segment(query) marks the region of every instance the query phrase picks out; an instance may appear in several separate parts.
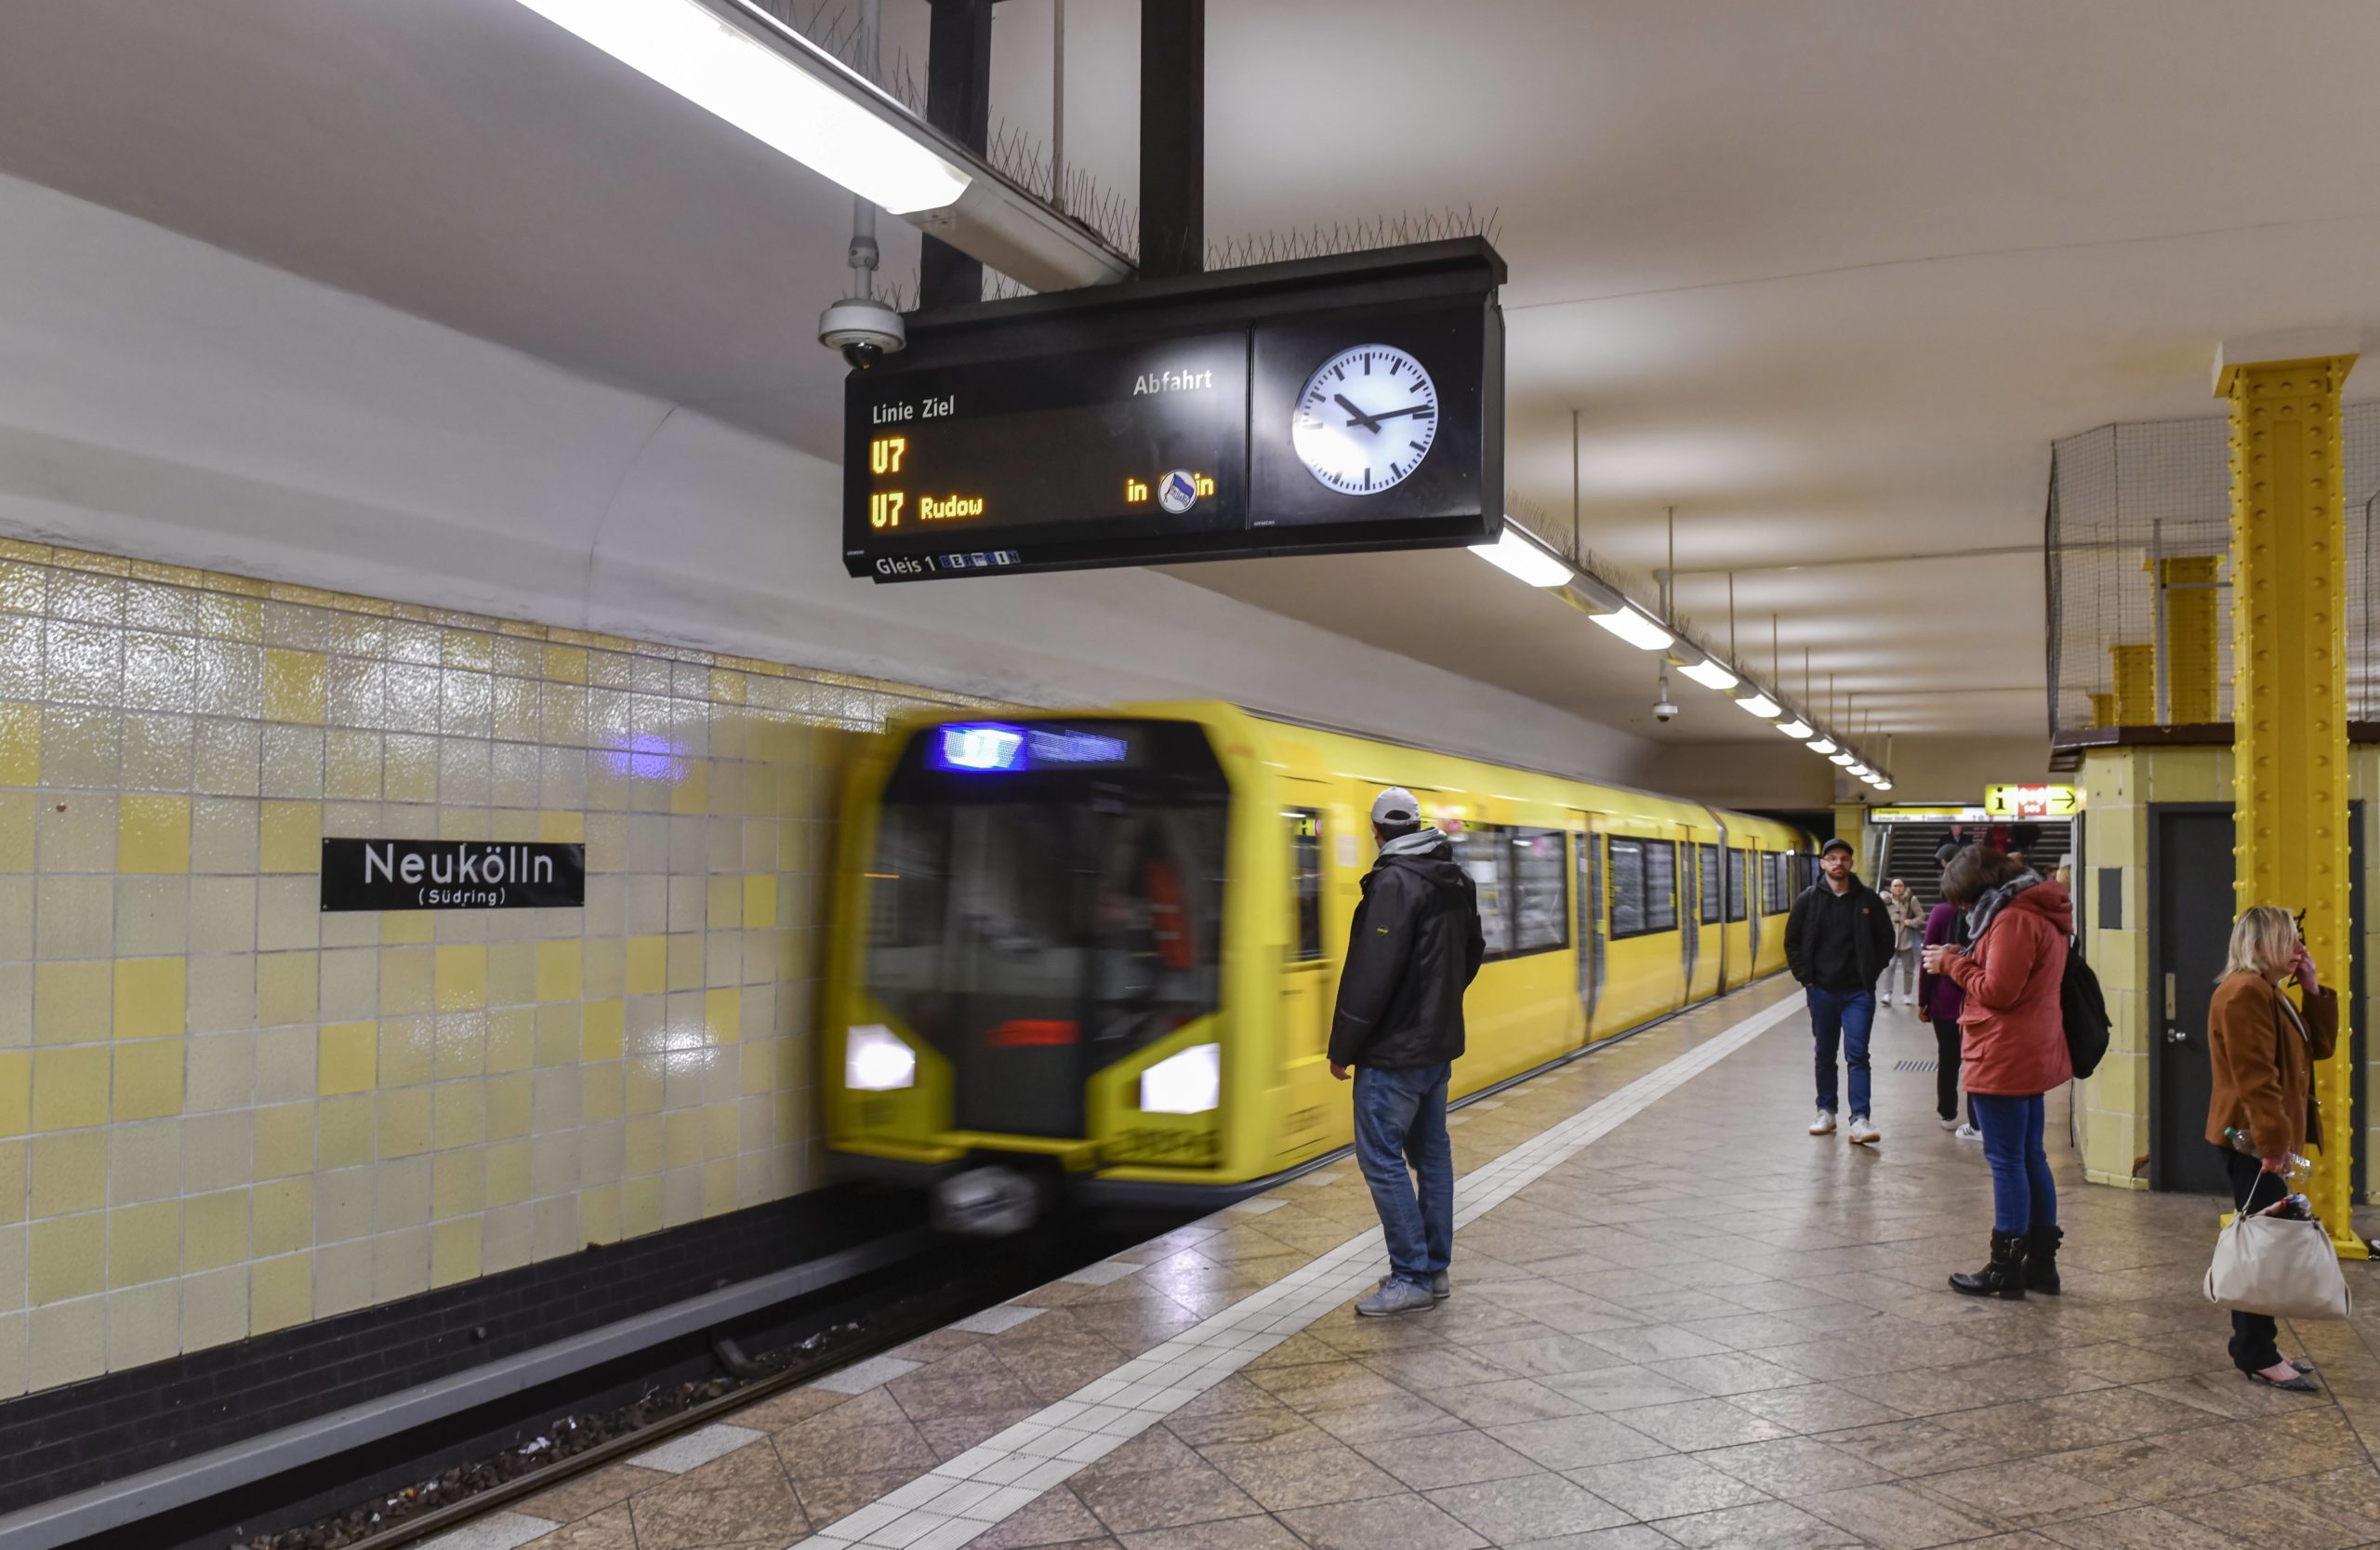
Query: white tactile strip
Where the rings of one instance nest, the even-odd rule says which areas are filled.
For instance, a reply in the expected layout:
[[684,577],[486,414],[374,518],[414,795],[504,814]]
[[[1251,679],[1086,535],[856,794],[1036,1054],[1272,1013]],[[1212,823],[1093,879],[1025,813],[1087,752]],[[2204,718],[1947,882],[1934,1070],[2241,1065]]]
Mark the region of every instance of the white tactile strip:
[[684,1474],[769,1435],[763,1432],[726,1424],[717,1424],[672,1438],[632,1457],[628,1462],[646,1468],[671,1474]]
[[551,1520],[519,1512],[499,1512],[479,1519],[423,1543],[417,1550],[513,1550],[548,1533],[560,1526]]
[[1110,1259],[1083,1266],[1058,1278],[1060,1281],[1093,1285],[1104,1285],[1137,1273],[1145,1267],[1142,1265]]
[[878,1356],[852,1365],[813,1381],[809,1386],[847,1394],[858,1394],[903,1376],[926,1364],[918,1361],[887,1356]]
[[[956,1550],[1353,1296],[1370,1289],[1381,1274],[1379,1233],[1369,1228],[1276,1281],[801,1542],[807,1550]],[[1790,998],[1744,1020],[1458,1180],[1457,1225],[1475,1220],[1652,1104],[1801,1009],[1801,1000]]]
[[952,1321],[948,1328],[962,1331],[987,1334],[1001,1333],[1041,1315],[1049,1310],[1039,1306],[1020,1306],[1004,1303]]

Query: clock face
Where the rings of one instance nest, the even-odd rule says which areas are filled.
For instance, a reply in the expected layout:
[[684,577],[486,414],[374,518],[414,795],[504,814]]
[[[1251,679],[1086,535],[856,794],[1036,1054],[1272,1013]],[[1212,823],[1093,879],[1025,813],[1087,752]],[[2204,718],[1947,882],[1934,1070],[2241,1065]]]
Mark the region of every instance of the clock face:
[[1438,396],[1430,374],[1409,353],[1391,346],[1371,344],[1347,349],[1327,361],[1308,378],[1292,410],[1291,440],[1299,458],[1316,480],[1331,489],[1357,496],[1386,490],[1404,481],[1421,464],[1434,442],[1437,426]]

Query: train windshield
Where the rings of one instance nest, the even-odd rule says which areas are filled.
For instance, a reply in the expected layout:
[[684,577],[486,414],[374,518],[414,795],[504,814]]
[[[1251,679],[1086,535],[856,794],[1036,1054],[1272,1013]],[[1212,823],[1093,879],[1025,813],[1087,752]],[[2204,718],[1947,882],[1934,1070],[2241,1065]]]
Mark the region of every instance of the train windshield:
[[[957,1075],[959,1128],[1058,1136],[1082,1133],[1082,1080],[1091,1071],[1211,1012],[1218,1006],[1227,802],[1222,773],[1195,724],[1100,722],[1066,727],[1059,754],[1089,749],[1104,756],[1097,766],[1054,758],[1048,767],[1003,764],[1028,746],[1009,738],[1023,728],[966,727],[966,741],[932,728],[907,750],[888,787],[869,881],[868,988],[893,1018],[951,1060]],[[975,763],[936,762],[945,749]]]

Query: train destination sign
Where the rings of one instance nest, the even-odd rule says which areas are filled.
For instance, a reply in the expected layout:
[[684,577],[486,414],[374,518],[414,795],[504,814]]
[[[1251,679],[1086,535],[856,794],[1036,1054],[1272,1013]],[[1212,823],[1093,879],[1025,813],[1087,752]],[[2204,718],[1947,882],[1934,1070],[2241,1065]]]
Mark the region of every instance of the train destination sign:
[[882,582],[1209,559],[1448,546],[1492,540],[1502,523],[1502,331],[1497,294],[1504,265],[1484,240],[1462,240],[943,310],[913,320],[907,350],[846,379],[844,532],[846,570]]

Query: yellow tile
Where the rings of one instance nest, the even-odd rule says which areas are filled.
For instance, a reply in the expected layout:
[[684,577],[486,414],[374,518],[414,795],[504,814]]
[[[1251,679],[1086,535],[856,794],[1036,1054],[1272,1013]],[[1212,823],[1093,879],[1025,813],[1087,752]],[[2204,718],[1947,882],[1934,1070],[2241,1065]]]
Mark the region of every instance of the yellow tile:
[[33,1053],[31,1113],[33,1131],[47,1132],[82,1128],[105,1123],[109,1106],[109,1052],[105,1047],[83,1047],[41,1050]]
[[324,658],[317,653],[268,648],[264,654],[264,696],[266,721],[320,725],[324,718]]
[[487,948],[481,945],[441,946],[435,949],[435,983],[436,1007],[443,1012],[482,1007],[487,1005]]
[[624,1068],[622,1063],[615,1061],[587,1066],[582,1070],[581,1124],[611,1123],[620,1119],[624,1111]]
[[703,1213],[706,1217],[721,1214],[735,1208],[736,1165],[731,1158],[707,1162],[702,1172]]
[[477,1278],[481,1274],[483,1218],[476,1215],[435,1223],[431,1230],[430,1263],[430,1284],[437,1288]]
[[424,1153],[430,1148],[430,1091],[427,1088],[410,1088],[396,1092],[381,1092],[377,1096],[377,1156],[384,1160]]
[[706,759],[690,759],[683,762],[683,775],[673,784],[670,792],[670,812],[676,815],[707,815],[709,809],[709,762]]
[[618,1060],[624,1053],[624,1002],[615,1000],[584,1003],[582,1013],[580,1059],[589,1062]]
[[587,682],[588,666],[587,653],[583,649],[548,644],[543,648],[542,658],[543,678],[552,682],[570,683]]
[[469,1011],[443,1014],[435,1019],[434,1037],[433,1080],[443,1080],[483,1074],[486,1069],[487,1013]]
[[318,801],[266,801],[261,806],[259,868],[266,873],[314,872],[321,867],[322,809]]
[[441,1220],[477,1212],[485,1207],[485,1150],[473,1146],[439,1154],[434,1159],[432,1182],[432,1216]]
[[620,1190],[615,1186],[585,1190],[579,1196],[579,1236],[582,1242],[607,1243],[617,1241],[620,1236]]
[[484,1084],[479,1080],[440,1083],[433,1091],[431,1146],[440,1150],[467,1146],[478,1146],[486,1139],[486,1116]]
[[491,943],[487,952],[486,1005],[496,1006],[523,1004],[541,999],[537,993],[538,973],[536,943],[523,941]]
[[178,1040],[148,1040],[122,1045],[114,1050],[112,1114],[117,1122],[153,1119],[180,1114],[183,1102],[183,1046]]
[[118,800],[116,870],[128,874],[181,874],[191,870],[191,802],[188,797],[126,794]]
[[252,1195],[252,1254],[261,1257],[294,1252],[311,1246],[313,1230],[313,1181],[310,1178],[290,1178],[257,1185]]
[[98,1375],[105,1370],[104,1335],[105,1299],[91,1297],[34,1309],[24,1318],[27,1350],[24,1385],[36,1392],[56,1388]]
[[36,1042],[46,1044],[77,1043],[107,1039],[110,1031],[110,966],[103,960],[41,962],[34,969],[34,1036]]
[[324,1026],[317,1034],[317,1066],[318,1091],[324,1095],[365,1092],[377,1085],[377,1029],[371,1022],[351,1022]]
[[706,966],[707,936],[696,931],[670,934],[667,939],[667,987],[673,992],[701,988],[706,983]]
[[575,812],[545,811],[539,815],[537,840],[547,843],[585,843],[585,815]]
[[178,1272],[182,1230],[182,1201],[169,1200],[114,1209],[107,1216],[109,1269],[108,1285],[119,1288],[168,1278]]
[[257,1109],[254,1114],[254,1174],[259,1181],[311,1173],[316,1165],[316,1106],[309,1101]]
[[40,781],[41,710],[38,706],[12,702],[0,705],[0,785],[31,788]]
[[484,1154],[485,1198],[488,1207],[494,1208],[527,1200],[530,1188],[530,1147],[526,1141],[509,1141],[489,1146]]
[[373,1160],[377,1151],[377,1098],[369,1093],[327,1098],[319,1103],[317,1116],[317,1165],[321,1170],[352,1167]]
[[668,938],[657,935],[631,936],[628,946],[627,988],[629,995],[658,994],[668,989]]
[[182,1274],[193,1274],[245,1261],[250,1255],[250,1196],[244,1188],[189,1198],[183,1203]]
[[178,958],[118,959],[113,965],[112,1029],[117,1040],[132,1040],[180,1036],[187,1030],[186,960]]
[[251,1334],[256,1335],[310,1321],[313,1316],[312,1257],[310,1253],[295,1253],[278,1258],[259,1261],[252,1265],[250,1284]]
[[746,930],[774,929],[777,923],[777,879],[775,873],[760,873],[744,876],[742,919]]
[[180,1350],[191,1353],[245,1339],[248,1331],[248,1307],[249,1272],[245,1265],[184,1278],[178,1285],[180,1296]]
[[379,1009],[384,1016],[408,1015],[430,1012],[435,1004],[435,960],[432,949],[416,947],[381,948],[378,970]]
[[577,938],[539,941],[536,946],[536,1000],[540,1001],[577,1000],[581,994],[581,943]]
[[530,1129],[532,1111],[532,1080],[529,1072],[520,1071],[485,1079],[485,1119],[487,1137],[492,1141],[526,1135]]
[[629,1119],[625,1127],[624,1172],[630,1177],[657,1173],[663,1166],[663,1121],[658,1115],[648,1115]]
[[576,1063],[580,1059],[583,1040],[583,1010],[578,1002],[540,1005],[536,1013],[535,1064],[539,1066],[551,1066]]
[[623,1238],[635,1238],[660,1230],[663,1217],[662,1181],[660,1174],[628,1179],[621,1188]]
[[32,791],[0,791],[0,873],[29,873],[34,869],[35,805],[38,794]]
[[743,924],[744,882],[742,879],[733,874],[720,874],[708,878],[705,928],[708,930],[740,929]]
[[491,1074],[527,1069],[533,1063],[535,1033],[535,1010],[529,1007],[517,1007],[495,1011],[486,1015],[485,1070]]
[[0,1136],[20,1136],[28,1131],[30,1119],[33,1067],[33,1055],[26,1051],[0,1051]]
[[56,1217],[101,1209],[107,1204],[107,1132],[96,1130],[39,1137],[30,1145],[30,1213],[34,1219]]
[[94,1212],[78,1216],[33,1222],[29,1228],[29,1302],[36,1305],[93,1294],[105,1289],[107,1213]]
[[706,994],[704,1013],[707,1037],[712,1044],[738,1043],[741,1037],[741,990],[733,987],[711,990]]
[[409,911],[387,911],[382,914],[380,941],[386,946],[426,945],[433,941],[436,915],[430,911],[413,910]]
[[666,1096],[665,1066],[658,1056],[641,1056],[626,1061],[626,1106],[630,1114],[655,1114],[662,1109]]
[[701,1162],[705,1156],[703,1116],[699,1109],[688,1108],[672,1111],[664,1117],[664,1166],[668,1169],[678,1169]]

